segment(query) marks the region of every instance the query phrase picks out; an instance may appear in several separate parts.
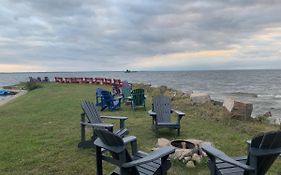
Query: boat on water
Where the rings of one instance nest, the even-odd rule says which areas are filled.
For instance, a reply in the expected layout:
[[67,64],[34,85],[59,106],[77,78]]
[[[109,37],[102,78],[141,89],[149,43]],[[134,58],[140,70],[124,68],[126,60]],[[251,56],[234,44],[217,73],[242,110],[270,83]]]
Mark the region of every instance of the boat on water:
[[132,71],[127,69],[125,72],[126,73],[133,73],[138,71]]

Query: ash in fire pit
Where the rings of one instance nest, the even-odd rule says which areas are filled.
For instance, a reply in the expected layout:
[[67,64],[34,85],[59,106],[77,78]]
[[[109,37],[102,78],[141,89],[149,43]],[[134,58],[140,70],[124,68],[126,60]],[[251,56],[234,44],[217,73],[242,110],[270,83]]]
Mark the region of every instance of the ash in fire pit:
[[170,144],[175,147],[177,148],[186,149],[194,149],[196,145],[193,143],[186,140],[172,140]]

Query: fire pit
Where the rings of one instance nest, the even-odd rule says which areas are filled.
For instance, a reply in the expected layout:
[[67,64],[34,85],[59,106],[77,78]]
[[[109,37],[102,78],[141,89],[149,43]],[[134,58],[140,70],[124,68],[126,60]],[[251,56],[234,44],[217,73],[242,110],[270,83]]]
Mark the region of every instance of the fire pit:
[[193,149],[197,146],[195,144],[186,140],[174,140],[170,142],[171,145],[177,148],[184,149]]
[[211,144],[212,143],[201,141],[203,140],[189,139],[186,140],[180,139],[170,141],[167,139],[163,138],[159,138],[158,141],[157,146],[158,148],[167,145],[171,145],[175,147],[176,149],[174,154],[170,155],[171,160],[172,159],[181,161],[184,164],[189,168],[194,168],[197,163],[198,165],[201,161],[203,156],[206,156],[206,154],[202,151],[201,146],[201,144],[205,144],[207,143]]

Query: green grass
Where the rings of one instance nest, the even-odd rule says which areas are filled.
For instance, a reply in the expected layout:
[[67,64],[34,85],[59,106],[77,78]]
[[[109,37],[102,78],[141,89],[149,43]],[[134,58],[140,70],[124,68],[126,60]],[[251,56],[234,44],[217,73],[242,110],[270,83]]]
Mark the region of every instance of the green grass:
[[[95,101],[95,90],[96,86],[92,85],[62,84],[50,84],[43,84],[43,88],[34,90],[0,107],[0,174],[72,174],[95,174],[95,154],[93,149],[78,149],[77,145],[80,139],[80,112],[81,114],[80,102],[85,99]],[[258,132],[276,129],[279,127],[270,126],[256,122],[250,121],[242,121],[230,119],[223,109],[220,107],[210,105],[192,106],[187,98],[177,96],[173,102],[174,107],[186,112],[186,116],[182,120],[181,138],[193,138],[200,139],[212,142],[218,148],[230,155],[240,155],[246,154],[246,146],[245,141],[250,138]],[[147,113],[142,108],[132,111],[129,106],[122,104],[122,108],[113,112],[102,112],[103,115],[117,115],[126,116],[129,118],[126,123],[131,135],[137,136],[139,147],[142,150],[148,151],[155,146],[157,139],[154,132],[150,129],[151,119]],[[176,175],[187,174],[210,174],[206,164],[207,158],[194,169],[188,169],[179,162],[173,160],[173,164],[168,174]],[[175,130],[164,129],[159,131],[159,137],[164,137],[170,139],[178,138]],[[281,169],[280,167],[281,161],[279,157],[270,170],[269,174],[281,174]],[[147,101],[147,107],[150,108],[151,104],[151,96],[158,93],[158,89],[145,87],[148,96]],[[114,168],[110,165],[104,162],[104,174],[107,174]]]

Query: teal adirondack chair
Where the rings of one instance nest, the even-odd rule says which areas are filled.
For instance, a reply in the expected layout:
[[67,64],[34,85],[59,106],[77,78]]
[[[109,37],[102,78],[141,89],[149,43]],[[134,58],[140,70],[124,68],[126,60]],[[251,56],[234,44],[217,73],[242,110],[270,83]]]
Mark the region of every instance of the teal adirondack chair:
[[131,107],[134,111],[136,107],[137,106],[143,106],[146,111],[145,98],[146,100],[144,93],[144,89],[134,89],[133,91],[132,89],[131,96]]
[[131,94],[131,88],[128,86],[124,86],[126,87],[122,87],[121,91],[122,89],[122,96],[123,102],[126,102],[124,103],[129,102],[132,100],[130,100]]

